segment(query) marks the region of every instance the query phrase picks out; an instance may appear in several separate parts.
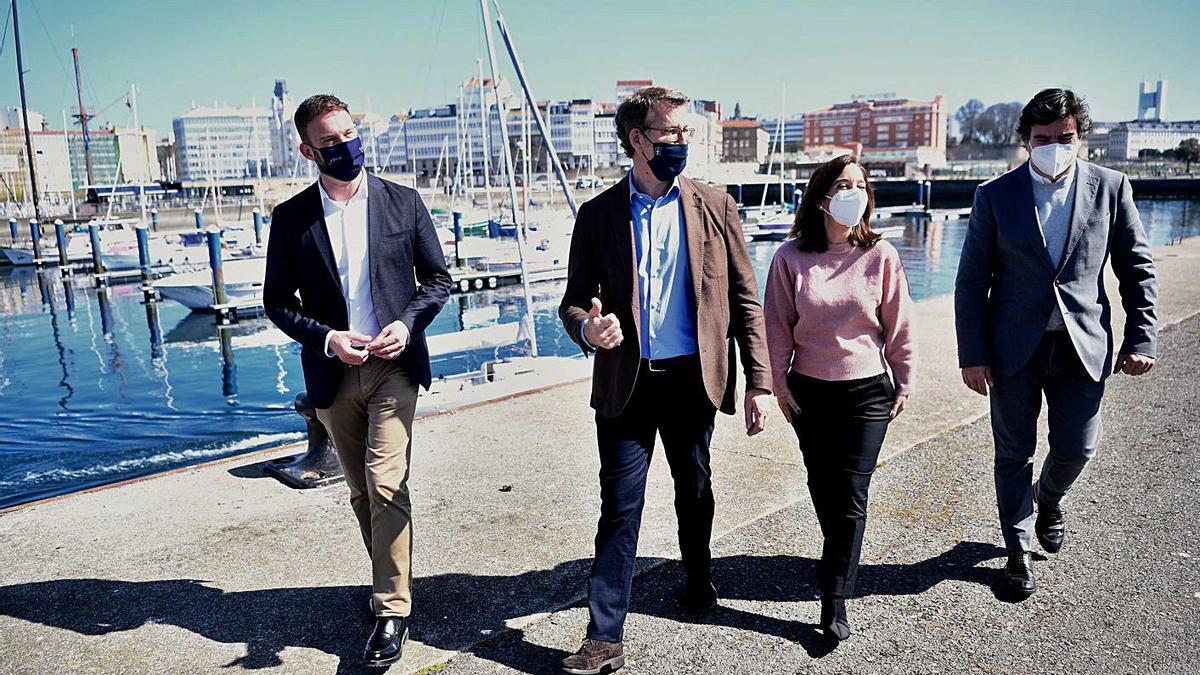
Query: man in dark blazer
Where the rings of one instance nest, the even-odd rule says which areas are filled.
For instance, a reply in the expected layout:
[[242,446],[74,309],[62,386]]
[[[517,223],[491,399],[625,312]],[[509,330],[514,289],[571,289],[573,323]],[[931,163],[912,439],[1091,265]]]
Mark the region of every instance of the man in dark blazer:
[[425,332],[448,298],[452,281],[429,213],[415,191],[363,172],[363,150],[347,106],[333,95],[315,95],[298,106],[294,120],[301,139],[301,152],[320,168],[319,181],[273,209],[263,296],[268,317],[299,344],[307,394],[334,442],[350,491],[350,501],[373,567],[371,609],[377,620],[363,658],[368,666],[384,666],[400,659],[411,609],[411,511],[408,487],[412,426],[419,386],[429,387],[431,376]]
[[623,626],[628,608],[647,475],[656,434],[660,435],[673,478],[682,562],[688,577],[681,601],[690,611],[705,611],[717,605],[717,593],[710,576],[710,542],[714,510],[709,451],[716,411],[735,413],[735,340],[739,348],[746,379],[746,430],[752,436],[763,429],[771,383],[762,312],[755,276],[731,196],[681,176],[695,119],[683,94],[660,86],[637,91],[618,108],[616,123],[623,149],[634,161],[629,177],[580,207],[572,237],[567,286],[559,311],[566,330],[587,354],[595,353],[591,402],[595,412],[600,456],[601,514],[595,543],[596,555],[589,580],[590,625],[580,650],[563,661],[564,672],[584,675],[623,666]]
[[[1130,181],[1122,174],[1076,158],[1081,139],[1092,128],[1084,101],[1067,89],[1046,89],[1025,105],[1017,130],[1030,153],[1031,161],[977,188],[956,282],[955,306],[959,359],[965,385],[990,398],[995,450],[995,479],[1000,523],[1009,558],[1002,577],[1011,590],[1026,597],[1037,590],[1030,557],[1035,534],[1045,552],[1056,553],[1066,539],[1062,500],[1096,450],[1101,437],[1101,400],[1107,375],[1118,372],[1136,376],[1151,370],[1156,353],[1156,279],[1152,255],[1134,203]],[[1110,303],[1104,287],[1104,265],[1111,260],[1126,317],[1120,350],[1114,354]],[[1048,408],[1049,450],[1037,482],[1033,484],[1033,458],[1037,443],[1037,423],[1044,393]]]

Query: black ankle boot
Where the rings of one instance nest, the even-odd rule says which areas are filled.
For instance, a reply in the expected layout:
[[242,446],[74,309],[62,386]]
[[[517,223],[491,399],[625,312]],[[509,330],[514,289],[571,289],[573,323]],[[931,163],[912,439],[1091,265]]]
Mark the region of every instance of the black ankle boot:
[[851,634],[846,611],[845,600],[821,598],[821,610],[820,627],[828,638],[838,641],[846,640]]

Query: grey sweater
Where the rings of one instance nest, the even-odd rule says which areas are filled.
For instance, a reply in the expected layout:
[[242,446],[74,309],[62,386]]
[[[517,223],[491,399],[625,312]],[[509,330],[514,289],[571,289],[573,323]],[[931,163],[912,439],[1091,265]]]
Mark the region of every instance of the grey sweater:
[[[1049,256],[1056,269],[1060,267],[1065,248],[1073,210],[1076,180],[1073,170],[1068,176],[1055,183],[1047,183],[1034,178],[1032,183],[1034,200],[1038,221]],[[1061,313],[1061,307],[1057,305],[1047,324],[1047,330],[1065,330],[1066,326]]]

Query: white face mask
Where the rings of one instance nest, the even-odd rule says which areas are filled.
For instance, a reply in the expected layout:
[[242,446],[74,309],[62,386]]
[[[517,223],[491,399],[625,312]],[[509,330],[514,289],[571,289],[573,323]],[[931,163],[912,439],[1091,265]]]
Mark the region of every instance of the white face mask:
[[839,191],[829,198],[829,207],[827,212],[840,224],[846,227],[852,227],[860,222],[867,208],[868,198],[866,191],[860,188]]
[[1035,167],[1045,175],[1055,178],[1066,171],[1075,159],[1079,148],[1078,144],[1063,144],[1059,143],[1039,146],[1032,149],[1030,153],[1031,159]]

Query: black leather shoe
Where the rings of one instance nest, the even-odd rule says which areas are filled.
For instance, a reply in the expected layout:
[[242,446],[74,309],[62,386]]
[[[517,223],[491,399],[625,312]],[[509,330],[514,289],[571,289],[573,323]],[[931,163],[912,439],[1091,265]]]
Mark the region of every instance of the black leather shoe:
[[380,617],[375,621],[375,626],[366,646],[363,660],[366,667],[383,667],[396,663],[402,656],[403,648],[409,634],[407,617]]
[[826,637],[838,642],[845,640],[850,637],[851,631],[848,621],[844,599],[833,599],[821,598],[821,609],[820,626]]
[[1035,531],[1040,544],[1047,553],[1057,553],[1061,548],[1065,539],[1065,526],[1063,514],[1060,508],[1039,505],[1035,525]]
[[1006,565],[1003,571],[1004,586],[1014,593],[1026,597],[1033,595],[1037,589],[1032,567],[1032,554],[1028,551],[1010,554]]
[[718,606],[718,594],[709,576],[695,579],[690,578],[683,589],[680,598],[681,604],[686,611],[697,614],[705,613],[712,610]]

